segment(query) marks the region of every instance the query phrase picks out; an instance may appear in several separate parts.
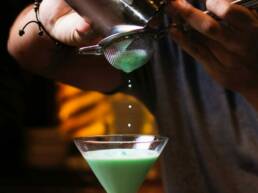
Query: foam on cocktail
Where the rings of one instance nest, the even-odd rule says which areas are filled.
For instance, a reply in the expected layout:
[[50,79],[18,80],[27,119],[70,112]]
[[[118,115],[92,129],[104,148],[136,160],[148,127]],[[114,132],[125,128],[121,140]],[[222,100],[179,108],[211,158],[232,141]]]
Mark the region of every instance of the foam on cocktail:
[[157,152],[153,150],[137,149],[109,149],[105,150],[100,150],[92,151],[88,151],[84,153],[84,157],[89,161],[90,160],[107,160],[126,159],[140,160],[138,159],[156,158],[158,157],[158,153]]
[[92,169],[98,179],[102,185],[108,193],[135,193],[143,181],[148,171],[158,157],[158,153],[152,150],[134,149],[109,149],[103,150],[90,151],[83,153],[83,155]]

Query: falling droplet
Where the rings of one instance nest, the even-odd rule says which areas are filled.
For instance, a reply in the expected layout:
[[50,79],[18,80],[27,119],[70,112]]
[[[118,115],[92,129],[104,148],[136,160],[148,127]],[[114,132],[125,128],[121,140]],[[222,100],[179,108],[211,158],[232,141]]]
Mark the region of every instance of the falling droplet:
[[131,88],[132,88],[132,83],[130,82],[132,82],[129,78],[128,80],[128,87]]
[[[132,88],[132,82],[129,78],[127,82],[128,82],[128,88]],[[127,109],[132,109],[133,105],[129,103],[127,107],[129,108]],[[128,128],[131,128],[132,127],[132,123],[127,123]]]

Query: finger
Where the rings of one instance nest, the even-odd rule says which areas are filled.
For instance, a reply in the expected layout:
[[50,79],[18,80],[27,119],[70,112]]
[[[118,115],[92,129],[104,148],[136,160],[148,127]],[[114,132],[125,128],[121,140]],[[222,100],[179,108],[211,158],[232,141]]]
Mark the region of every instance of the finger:
[[66,2],[63,0],[54,0],[56,1],[50,0],[45,0],[40,4],[39,11],[39,17],[41,21],[47,29],[51,28],[57,19],[65,15],[71,11],[72,10],[70,6],[68,6]]
[[226,21],[231,25],[239,29],[246,28],[249,24],[254,22],[255,21],[255,17],[252,13],[251,11],[244,7],[236,4],[233,4],[227,0],[207,0],[206,3],[206,5],[207,9],[218,17]]
[[210,38],[215,40],[223,44],[227,44],[232,38],[232,36],[231,31],[230,31],[218,23],[215,19],[192,6],[184,0],[174,0],[176,1],[171,1],[171,5],[172,9],[178,13],[189,25],[201,33],[209,37]]
[[256,20],[258,19],[258,13],[256,9],[251,9],[252,14],[255,16]]
[[221,71],[221,67],[222,65],[212,53],[209,49],[210,48],[206,47],[203,43],[200,43],[200,41],[195,41],[197,40],[196,38],[194,42],[193,40],[194,39],[189,37],[183,33],[176,28],[172,28],[171,31],[173,40],[184,50],[190,55],[202,64],[203,64],[206,70],[212,75],[214,75],[215,72]]
[[[221,64],[221,70],[222,68],[224,72],[229,71],[237,69],[241,67],[239,64],[243,64],[238,60],[243,57],[241,56],[237,53],[233,52],[233,51],[226,48],[222,45],[219,43],[200,34],[195,34],[195,38],[197,39],[204,44],[205,44],[205,46],[209,48],[210,51],[219,62],[220,66]],[[236,63],[236,58],[238,58],[238,59]]]
[[183,0],[177,0],[174,2],[172,2],[172,8],[176,8],[174,10],[181,14],[184,19],[195,29],[201,33],[218,42],[224,46],[226,48],[230,50],[234,50],[236,52],[240,52],[242,49],[240,40],[244,41],[245,37],[243,37],[243,33],[238,30],[235,30],[223,23],[219,23],[213,18],[208,15],[197,9],[196,9],[189,4]]
[[90,30],[90,24],[88,23],[81,17],[75,12],[72,12],[58,19],[53,27],[52,31],[52,35],[53,33],[57,39],[61,40],[62,42],[72,46],[82,46],[88,43],[89,39],[87,38],[87,34]]

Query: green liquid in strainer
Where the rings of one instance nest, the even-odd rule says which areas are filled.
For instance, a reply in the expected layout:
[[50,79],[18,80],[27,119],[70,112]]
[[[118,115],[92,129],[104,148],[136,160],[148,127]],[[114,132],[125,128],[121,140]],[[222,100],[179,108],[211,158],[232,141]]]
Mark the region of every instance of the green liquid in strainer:
[[129,73],[145,64],[148,61],[149,57],[149,56],[145,50],[141,49],[136,49],[132,50],[124,51],[123,52],[114,58],[113,59],[113,65],[114,67],[123,71],[127,73]]

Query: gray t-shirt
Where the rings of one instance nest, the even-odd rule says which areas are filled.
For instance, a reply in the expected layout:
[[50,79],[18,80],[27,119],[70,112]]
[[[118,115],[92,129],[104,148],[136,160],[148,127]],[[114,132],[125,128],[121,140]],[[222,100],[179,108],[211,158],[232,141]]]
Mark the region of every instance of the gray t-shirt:
[[157,119],[161,135],[168,136],[170,140],[163,153],[162,159],[163,165],[163,173],[165,189],[167,193],[258,193],[258,116],[252,107],[246,102],[244,98],[237,94],[226,90],[220,86],[206,73],[201,65],[197,63],[190,57],[177,48],[168,37],[163,39],[157,43],[154,57],[151,63],[147,64],[143,67],[130,75],[133,80],[139,95],[155,115]]

